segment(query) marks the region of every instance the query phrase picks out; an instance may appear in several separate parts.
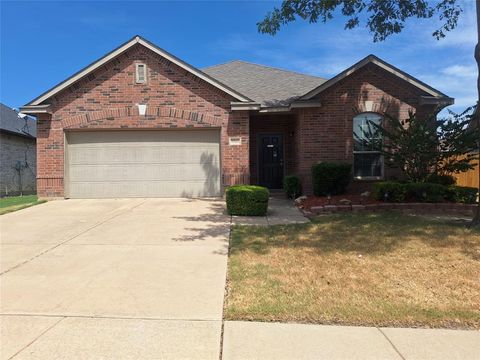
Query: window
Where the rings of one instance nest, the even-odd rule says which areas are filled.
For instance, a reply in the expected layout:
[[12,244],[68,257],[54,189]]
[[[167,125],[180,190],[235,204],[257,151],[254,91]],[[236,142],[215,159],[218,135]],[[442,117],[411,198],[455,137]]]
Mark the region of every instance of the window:
[[380,115],[373,113],[362,113],[353,119],[354,156],[354,177],[360,179],[377,179],[383,177],[383,159],[379,150],[383,143],[383,139],[380,133],[372,124],[380,125],[382,119]]
[[147,69],[145,64],[136,64],[136,83],[146,83],[147,75]]

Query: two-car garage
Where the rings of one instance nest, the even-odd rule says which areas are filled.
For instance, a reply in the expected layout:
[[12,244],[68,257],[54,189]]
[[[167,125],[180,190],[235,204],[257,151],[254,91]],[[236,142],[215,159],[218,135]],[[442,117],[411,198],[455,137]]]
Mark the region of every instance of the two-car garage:
[[65,195],[69,198],[105,198],[128,197],[201,197],[220,196],[220,129],[200,129],[198,130],[99,131],[74,131],[66,133],[65,178]]

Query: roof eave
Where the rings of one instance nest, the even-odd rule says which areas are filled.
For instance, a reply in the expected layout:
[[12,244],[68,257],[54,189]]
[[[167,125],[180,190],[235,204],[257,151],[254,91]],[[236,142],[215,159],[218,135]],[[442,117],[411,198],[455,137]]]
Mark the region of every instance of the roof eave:
[[261,104],[256,102],[231,102],[231,110],[260,110],[261,108]]
[[44,113],[51,114],[50,104],[42,104],[40,105],[26,105],[20,108],[20,112],[24,113],[25,114],[32,114],[32,115]]
[[317,101],[294,101],[287,105],[277,106],[262,106],[262,104],[258,102],[231,102],[231,110],[236,111],[242,110],[246,110],[259,111],[260,113],[275,112],[288,112],[295,108],[305,108],[320,107],[322,106],[321,102]]
[[454,104],[455,100],[456,99],[449,97],[445,96],[445,97],[424,96],[420,96],[420,104],[423,105],[434,105],[449,106]]
[[6,129],[4,129],[0,128],[0,133],[4,133],[17,136],[28,139],[35,140],[36,140],[36,136],[35,136],[31,134],[23,133]]
[[322,105],[323,104],[319,101],[313,101],[297,100],[299,101],[295,101],[290,104],[290,108],[304,108],[321,107]]
[[[293,102],[287,105],[281,106],[271,106],[269,107],[265,106],[261,106],[258,110],[259,113],[282,113],[291,112],[291,110],[298,108],[317,108],[322,106],[321,102],[317,101],[293,101]],[[258,109],[253,109],[256,110]]]

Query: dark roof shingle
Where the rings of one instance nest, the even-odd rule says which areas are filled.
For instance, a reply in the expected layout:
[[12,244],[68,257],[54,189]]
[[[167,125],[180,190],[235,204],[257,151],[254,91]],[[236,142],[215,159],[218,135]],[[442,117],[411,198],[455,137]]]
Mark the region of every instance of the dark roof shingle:
[[0,130],[19,135],[32,137],[36,137],[36,121],[30,117],[26,116],[24,118],[20,117],[18,113],[13,109],[1,103],[0,104]]
[[222,64],[213,66],[202,69],[205,73],[257,102],[266,107],[286,106],[301,96],[324,83],[326,79],[318,77],[251,63],[238,60]]

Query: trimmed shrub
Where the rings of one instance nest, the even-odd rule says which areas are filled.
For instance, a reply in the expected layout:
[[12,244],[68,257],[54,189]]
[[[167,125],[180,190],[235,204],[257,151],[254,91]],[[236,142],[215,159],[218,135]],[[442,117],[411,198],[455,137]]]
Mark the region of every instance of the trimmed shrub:
[[283,182],[283,189],[289,198],[295,198],[301,195],[301,183],[299,177],[294,175],[288,175],[290,176],[285,176]]
[[391,202],[401,202],[405,200],[407,190],[406,188],[406,184],[402,183],[389,181],[379,182],[373,183],[372,188],[372,193],[375,199],[379,200],[383,200]]
[[456,180],[453,176],[449,175],[432,174],[428,177],[427,182],[429,183],[433,183],[442,185],[447,186],[455,185],[456,181]]
[[346,189],[350,182],[351,178],[351,164],[328,162],[322,162],[312,166],[312,173],[313,191],[315,196],[336,195],[345,193]]
[[463,203],[472,204],[476,203],[478,191],[478,189],[473,187],[451,186],[447,188],[446,195],[447,200],[459,203]]
[[432,202],[432,203],[444,201],[447,195],[447,187],[439,184],[429,183],[405,183],[406,189],[406,198],[414,200],[420,202]]
[[261,216],[266,215],[268,207],[269,191],[267,188],[259,186],[247,185],[235,185],[226,189],[226,198],[227,210],[230,215],[255,216]]

